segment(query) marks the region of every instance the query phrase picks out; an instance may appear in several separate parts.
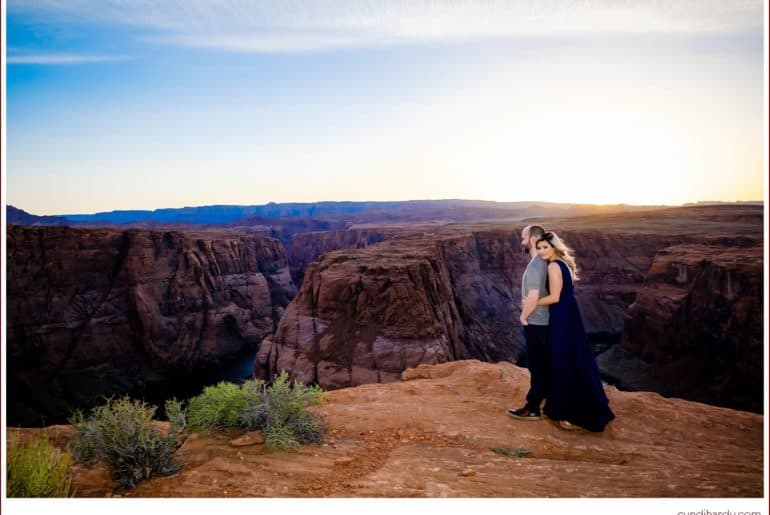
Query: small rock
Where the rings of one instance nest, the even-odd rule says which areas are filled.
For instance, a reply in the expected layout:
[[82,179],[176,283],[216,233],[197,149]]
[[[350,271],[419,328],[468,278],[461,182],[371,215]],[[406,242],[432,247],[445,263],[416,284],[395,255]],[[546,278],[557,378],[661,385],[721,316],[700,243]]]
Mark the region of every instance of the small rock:
[[474,476],[478,473],[474,470],[469,468],[464,470],[463,470],[460,475],[464,477]]
[[341,457],[334,460],[335,465],[344,465],[352,463],[354,460],[354,458],[346,456],[347,457]]
[[261,444],[265,443],[265,440],[262,434],[258,432],[250,432],[238,438],[231,440],[230,443],[231,446],[240,447]]
[[457,431],[451,431],[446,433],[446,437],[451,438],[456,438],[459,436],[459,432]]
[[410,442],[411,441],[407,438],[403,438],[399,441],[404,444],[405,444]]

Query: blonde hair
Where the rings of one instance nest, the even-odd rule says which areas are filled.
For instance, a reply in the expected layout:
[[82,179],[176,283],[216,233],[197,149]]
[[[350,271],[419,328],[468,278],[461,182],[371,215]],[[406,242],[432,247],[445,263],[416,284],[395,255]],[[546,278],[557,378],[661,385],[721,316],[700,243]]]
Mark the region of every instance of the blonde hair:
[[568,247],[564,242],[555,232],[550,231],[545,233],[537,240],[538,244],[541,241],[547,241],[554,249],[556,256],[567,264],[572,276],[573,281],[579,280],[578,274],[578,270],[572,248]]

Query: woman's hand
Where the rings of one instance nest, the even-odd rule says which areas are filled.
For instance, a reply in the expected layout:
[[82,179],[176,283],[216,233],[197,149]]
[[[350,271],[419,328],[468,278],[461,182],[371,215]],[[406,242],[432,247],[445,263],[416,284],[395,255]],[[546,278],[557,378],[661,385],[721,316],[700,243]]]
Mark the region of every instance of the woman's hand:
[[528,321],[527,318],[524,317],[523,314],[520,317],[520,321],[522,326],[524,326],[528,325]]

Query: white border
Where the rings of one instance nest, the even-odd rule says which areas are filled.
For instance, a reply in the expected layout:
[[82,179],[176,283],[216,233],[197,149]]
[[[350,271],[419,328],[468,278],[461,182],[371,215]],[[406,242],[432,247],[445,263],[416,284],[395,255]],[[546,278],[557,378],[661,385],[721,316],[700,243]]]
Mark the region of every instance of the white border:
[[2,434],[1,438],[2,444],[1,461],[2,487],[1,492],[3,504],[3,511],[5,510],[6,490],[6,398],[6,325],[5,321],[6,309],[6,264],[7,260],[6,243],[6,220],[7,162],[7,138],[6,129],[7,125],[6,100],[6,48],[7,30],[6,15],[7,7],[6,2],[0,2],[1,6],[2,20],[1,30],[2,36],[2,55],[0,56],[2,68],[0,72],[2,79],[1,104],[0,110],[2,113],[0,151],[2,157],[0,165],[0,195],[2,203],[2,214],[0,214],[0,232],[2,236],[1,248],[2,252],[1,290],[0,299],[1,306],[0,321],[1,326],[0,333],[0,348],[2,352],[0,359],[2,363]]
[[720,512],[736,515],[740,511],[768,514],[768,496],[770,488],[768,468],[768,426],[767,422],[769,389],[768,374],[768,213],[768,115],[768,0],[763,0],[764,30],[764,81],[763,88],[764,104],[764,223],[764,394],[764,498],[750,499],[733,498],[615,499],[172,499],[101,499],[29,500],[7,499],[5,475],[6,465],[6,362],[5,358],[6,340],[5,322],[6,304],[6,172],[7,168],[6,99],[6,3],[2,2],[2,152],[1,174],[2,212],[1,219],[2,253],[2,390],[2,513],[44,513],[70,514],[101,513],[108,509],[111,515],[134,514],[137,509],[198,511],[226,508],[243,514],[255,509],[262,513],[276,513],[298,510],[315,513],[333,512],[339,514],[391,515],[402,512],[421,512],[436,509],[446,512],[466,514],[480,509],[486,515],[521,513],[589,513],[597,515],[674,514],[694,512],[703,515],[715,515]]

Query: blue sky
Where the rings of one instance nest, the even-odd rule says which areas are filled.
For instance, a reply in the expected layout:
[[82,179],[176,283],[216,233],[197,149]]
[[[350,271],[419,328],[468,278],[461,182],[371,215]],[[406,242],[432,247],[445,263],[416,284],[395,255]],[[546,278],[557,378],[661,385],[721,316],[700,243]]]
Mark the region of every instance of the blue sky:
[[149,209],[191,205],[333,200],[398,200],[424,198],[469,198],[504,201],[527,200],[610,203],[679,203],[700,200],[761,200],[763,196],[763,3],[759,1],[582,2],[430,1],[213,1],[11,0],[7,6],[6,75],[7,203],[37,214],[84,213],[116,209]]

